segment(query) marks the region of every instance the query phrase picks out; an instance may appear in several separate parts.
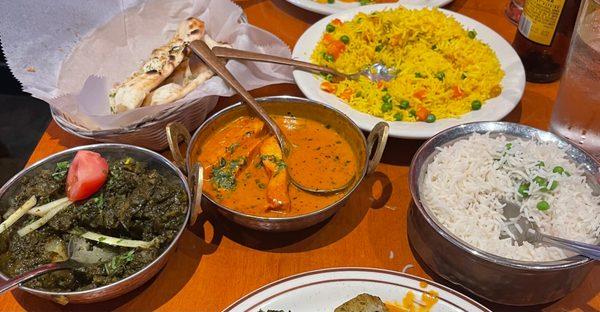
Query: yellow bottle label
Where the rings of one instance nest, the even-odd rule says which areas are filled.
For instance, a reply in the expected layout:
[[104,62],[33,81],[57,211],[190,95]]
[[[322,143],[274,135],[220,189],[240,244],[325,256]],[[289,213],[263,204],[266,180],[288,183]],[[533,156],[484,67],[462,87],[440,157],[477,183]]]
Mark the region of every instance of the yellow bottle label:
[[518,29],[521,34],[530,40],[540,44],[549,46],[551,44],[565,1],[566,0],[526,0],[519,23]]

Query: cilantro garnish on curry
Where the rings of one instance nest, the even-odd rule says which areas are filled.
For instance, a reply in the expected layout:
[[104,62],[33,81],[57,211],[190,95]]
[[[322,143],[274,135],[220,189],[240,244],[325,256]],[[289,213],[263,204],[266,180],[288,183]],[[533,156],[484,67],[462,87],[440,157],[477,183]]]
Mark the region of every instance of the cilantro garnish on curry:
[[205,181],[203,185],[203,190],[205,194],[220,204],[243,213],[259,216],[287,216],[298,215],[318,210],[332,204],[342,197],[345,193],[317,195],[300,190],[290,183],[289,171],[293,171],[293,177],[311,185],[316,185],[325,189],[337,186],[348,181],[357,171],[357,158],[349,143],[329,125],[323,124],[316,121],[287,114],[272,116],[290,142],[294,145],[294,152],[288,158],[284,158],[276,138],[270,134],[261,119],[248,116],[239,117],[212,133],[204,140],[196,158],[203,164]]

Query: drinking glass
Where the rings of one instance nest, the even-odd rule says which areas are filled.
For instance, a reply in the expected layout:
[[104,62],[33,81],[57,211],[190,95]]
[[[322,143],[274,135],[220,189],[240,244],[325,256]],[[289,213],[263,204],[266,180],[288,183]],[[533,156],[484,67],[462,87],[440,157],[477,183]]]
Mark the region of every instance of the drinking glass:
[[506,15],[513,24],[517,25],[519,21],[520,17],[522,13],[525,0],[510,0],[510,1],[505,10]]
[[550,124],[551,131],[566,138],[579,145],[600,160],[600,0],[582,0],[581,5],[575,25],[564,72],[561,81]]

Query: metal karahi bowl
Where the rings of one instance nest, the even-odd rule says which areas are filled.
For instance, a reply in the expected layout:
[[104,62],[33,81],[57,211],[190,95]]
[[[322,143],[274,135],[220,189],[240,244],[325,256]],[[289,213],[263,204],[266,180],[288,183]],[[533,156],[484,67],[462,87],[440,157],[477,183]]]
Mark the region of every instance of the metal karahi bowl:
[[434,156],[438,153],[437,147],[450,145],[475,133],[483,134],[489,132],[491,136],[502,135],[508,138],[535,139],[545,142],[551,142],[563,149],[573,162],[583,167],[588,177],[588,182],[595,192],[600,192],[600,182],[599,164],[594,158],[578,147],[551,133],[519,124],[504,122],[475,122],[454,127],[441,132],[426,142],[416,153],[410,166],[410,189],[415,204],[410,210],[408,217],[408,233],[411,244],[424,263],[443,278],[487,300],[503,304],[521,306],[548,303],[564,297],[581,283],[592,268],[593,260],[579,255],[557,261],[539,262],[528,262],[514,260],[495,255],[472,246],[463,241],[447,230],[421,201],[420,188],[429,164],[433,161]]
[[[380,161],[387,140],[388,128],[387,123],[383,122],[375,126],[370,135],[366,139],[356,124],[342,113],[321,103],[306,99],[290,96],[270,96],[256,99],[269,114],[285,115],[290,112],[295,116],[311,119],[329,125],[347,140],[354,150],[357,156],[359,166],[356,178],[343,197],[330,205],[316,211],[301,215],[285,217],[262,217],[243,213],[222,205],[211,197],[204,195],[217,209],[224,216],[234,222],[252,229],[267,231],[292,231],[302,229],[318,223],[332,216],[337,210],[341,208],[366,175],[372,172]],[[196,159],[198,152],[206,138],[215,131],[241,116],[252,115],[244,103],[237,103],[217,113],[207,120],[194,134],[191,138],[185,129],[177,124],[172,124],[167,127],[167,134],[175,163],[188,172],[190,178],[189,182],[194,194],[194,202],[191,220],[201,211],[200,204],[202,195],[203,169]],[[177,143],[180,136],[184,137],[188,146],[185,159],[181,156]]]
[[[144,148],[123,144],[94,144],[72,148],[52,155],[37,162],[20,172],[7,182],[0,190],[0,205],[6,205],[8,200],[19,188],[19,183],[23,177],[31,175],[44,168],[53,168],[57,162],[72,159],[78,150],[88,150],[98,152],[104,157],[110,159],[122,158],[128,156],[146,163],[149,168],[155,169],[169,180],[179,184],[188,196],[188,208],[186,214],[186,221],[190,216],[191,198],[187,180],[180,170],[164,157],[159,154]],[[140,286],[158,273],[161,268],[165,265],[170,255],[174,249],[188,222],[184,222],[173,240],[159,256],[141,270],[123,279],[111,284],[83,291],[65,292],[55,292],[21,286],[19,288],[32,294],[64,304],[71,303],[89,303],[103,301],[117,297],[133,290]],[[0,279],[7,280],[7,276],[0,272]]]

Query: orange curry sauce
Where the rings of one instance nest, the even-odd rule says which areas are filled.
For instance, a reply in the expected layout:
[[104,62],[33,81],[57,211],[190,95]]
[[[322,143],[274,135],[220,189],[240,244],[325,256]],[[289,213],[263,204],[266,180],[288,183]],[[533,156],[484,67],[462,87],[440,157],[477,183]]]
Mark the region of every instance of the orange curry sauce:
[[201,148],[197,158],[204,167],[203,192],[217,202],[231,209],[247,214],[266,217],[289,216],[305,214],[321,209],[336,201],[345,194],[342,192],[325,196],[308,193],[297,188],[289,182],[289,174],[304,185],[325,189],[343,185],[357,174],[357,159],[349,143],[335,131],[328,126],[313,120],[287,116],[272,116],[294,147],[288,159],[283,159],[279,146],[262,121],[257,118],[246,116],[240,117],[207,137]]

